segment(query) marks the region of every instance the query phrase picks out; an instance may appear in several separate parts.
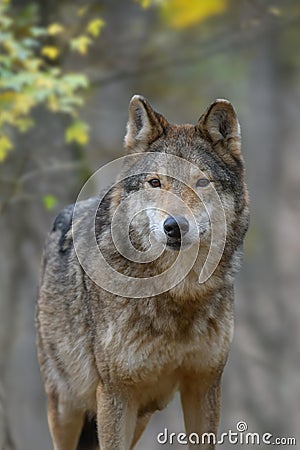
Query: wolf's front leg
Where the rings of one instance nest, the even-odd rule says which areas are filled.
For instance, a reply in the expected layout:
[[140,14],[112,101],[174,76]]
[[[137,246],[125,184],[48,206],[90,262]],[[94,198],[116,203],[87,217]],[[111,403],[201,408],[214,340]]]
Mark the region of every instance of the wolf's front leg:
[[[211,450],[215,449],[215,443],[217,439],[217,433],[219,421],[220,409],[220,397],[221,393],[220,384],[221,378],[220,374],[214,376],[210,374],[206,375],[195,373],[185,377],[182,381],[180,389],[186,432],[190,440],[190,448],[199,448],[207,450]],[[199,436],[199,443],[197,446],[197,439]],[[193,435],[190,433],[196,433]]]
[[136,424],[137,416],[137,408],[129,397],[99,384],[97,391],[97,418],[98,438],[101,450],[130,450]]
[[83,423],[84,416],[84,412],[74,408],[71,400],[61,399],[57,393],[48,394],[48,421],[54,450],[74,450],[76,449]]

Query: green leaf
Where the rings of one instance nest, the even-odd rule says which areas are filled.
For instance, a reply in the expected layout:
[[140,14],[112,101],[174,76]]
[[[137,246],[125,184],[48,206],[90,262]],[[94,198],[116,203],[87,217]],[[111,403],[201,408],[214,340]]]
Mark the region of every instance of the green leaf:
[[53,209],[57,203],[57,201],[56,197],[50,194],[43,196],[43,202],[45,209],[49,211],[53,210]]
[[34,37],[39,37],[47,35],[47,30],[41,27],[34,26],[30,28],[31,35]]
[[68,75],[64,75],[62,79],[66,83],[71,87],[74,89],[83,88],[87,88],[89,84],[88,81],[87,77],[85,75],[77,74],[66,74]]
[[22,44],[26,47],[31,48],[37,48],[39,47],[39,43],[36,39],[30,38],[26,38],[22,40]]

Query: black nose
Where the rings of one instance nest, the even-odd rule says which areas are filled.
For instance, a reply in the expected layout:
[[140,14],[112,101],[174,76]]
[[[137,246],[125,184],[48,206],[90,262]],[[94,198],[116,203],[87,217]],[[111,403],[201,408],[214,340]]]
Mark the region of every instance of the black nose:
[[187,233],[189,229],[189,223],[185,217],[181,216],[170,216],[165,220],[164,225],[164,231],[167,236],[171,238],[178,239],[180,239],[183,235]]

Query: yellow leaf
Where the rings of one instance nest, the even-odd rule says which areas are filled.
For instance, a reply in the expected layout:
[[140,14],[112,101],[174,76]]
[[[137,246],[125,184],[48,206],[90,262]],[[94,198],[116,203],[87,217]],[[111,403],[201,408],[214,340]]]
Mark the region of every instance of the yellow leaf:
[[[3,91],[5,92],[0,92],[0,101],[1,109],[10,107],[11,103],[15,100],[17,94],[13,91]],[[0,114],[4,113],[3,112],[3,110],[2,110]]]
[[81,17],[82,16],[83,16],[87,13],[88,9],[88,8],[87,4],[86,6],[84,6],[78,9],[77,11],[77,15]]
[[183,28],[194,25],[201,22],[210,17],[224,12],[227,8],[228,0],[170,0],[162,4],[162,8],[163,14],[167,22],[174,28]]
[[51,46],[46,46],[42,48],[41,54],[52,60],[56,59],[57,58],[59,54],[59,50],[57,47]]
[[73,38],[71,41],[70,46],[71,44],[71,49],[77,51],[82,54],[86,54],[89,46],[92,42],[90,38],[88,36],[84,35],[81,35],[76,38]]
[[[13,111],[9,111],[1,110],[0,113],[0,128],[3,124],[7,124],[14,125],[15,121],[15,112]],[[11,110],[11,105],[9,105],[9,106]]]
[[282,11],[278,8],[274,7],[270,7],[268,10],[270,14],[278,17],[282,15]]
[[89,140],[89,136],[88,134],[89,128],[87,124],[83,122],[79,121],[76,121],[68,127],[66,131],[65,136],[66,140],[68,143],[75,142],[81,145],[85,145],[87,144]]
[[14,113],[19,114],[25,115],[28,114],[31,109],[36,103],[36,101],[31,95],[19,93],[16,93],[15,97],[14,106]]
[[101,30],[105,25],[105,23],[102,19],[98,18],[89,22],[87,26],[86,31],[92,35],[93,37],[97,37],[99,34]]
[[17,53],[16,48],[12,43],[12,42],[8,40],[4,40],[2,43],[3,48],[4,48],[11,58],[12,59],[17,57]]
[[151,0],[139,0],[140,5],[141,3],[142,8],[146,9],[147,8],[150,6],[151,2]]
[[36,58],[32,59],[28,59],[24,61],[23,62],[24,69],[28,70],[28,72],[34,72],[38,71],[43,62],[42,59]]
[[48,97],[48,108],[53,112],[57,112],[59,109],[60,105],[58,100],[56,96],[52,95]]
[[36,87],[50,89],[53,87],[54,81],[50,77],[44,76],[38,76],[40,77],[36,78],[35,83]]
[[25,132],[34,125],[34,121],[32,119],[28,118],[20,118],[22,119],[15,120],[14,125],[18,128],[20,132]]
[[5,136],[0,136],[0,162],[4,161],[8,153],[13,147],[11,141]]
[[59,34],[63,32],[64,30],[63,26],[58,23],[54,23],[50,25],[49,25],[47,29],[49,35],[53,36]]

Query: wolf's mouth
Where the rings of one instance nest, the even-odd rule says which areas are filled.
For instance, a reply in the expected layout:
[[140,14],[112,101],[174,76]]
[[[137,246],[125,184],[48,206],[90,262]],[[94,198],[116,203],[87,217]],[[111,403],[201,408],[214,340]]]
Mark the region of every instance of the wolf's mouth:
[[179,240],[171,239],[167,239],[167,241],[166,243],[167,247],[173,250],[180,250],[180,249],[182,245],[182,243],[180,239]]
[[167,249],[179,251],[180,250],[187,250],[192,246],[199,243],[198,241],[189,239],[182,239],[184,240],[178,239],[174,239],[168,238],[165,242],[165,243]]
[[168,249],[175,250],[181,250],[189,248],[189,247],[194,243],[189,240],[185,240],[168,238],[166,242],[166,246]]

